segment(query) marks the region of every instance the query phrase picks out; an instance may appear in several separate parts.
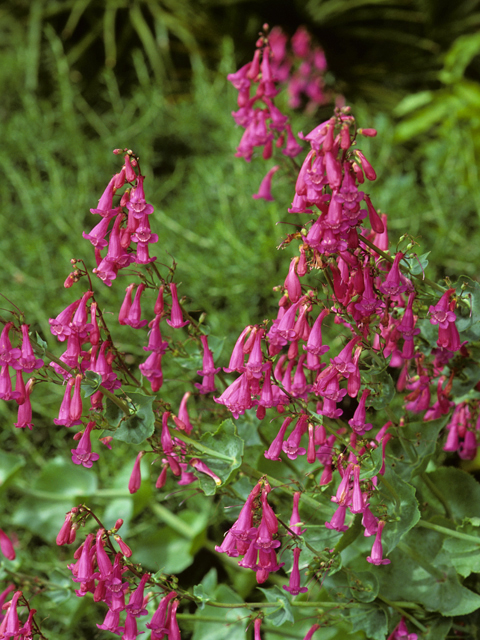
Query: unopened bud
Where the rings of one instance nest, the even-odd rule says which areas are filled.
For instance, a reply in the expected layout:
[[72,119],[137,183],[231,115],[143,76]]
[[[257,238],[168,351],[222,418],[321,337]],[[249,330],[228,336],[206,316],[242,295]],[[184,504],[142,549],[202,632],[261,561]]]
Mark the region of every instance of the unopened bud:
[[119,155],[123,154],[123,150],[121,149],[114,149],[112,154]]
[[114,538],[119,545],[122,553],[125,557],[131,557],[132,553],[131,549],[126,544],[119,535],[114,535]]
[[64,288],[68,288],[72,287],[75,282],[76,281],[73,273],[70,273],[64,282]]
[[119,520],[118,518],[114,526],[114,529],[117,531],[121,528],[124,522],[124,520],[120,518]]
[[357,130],[359,134],[360,134],[367,137],[374,137],[377,135],[377,131],[375,129],[371,128],[361,129],[361,128]]

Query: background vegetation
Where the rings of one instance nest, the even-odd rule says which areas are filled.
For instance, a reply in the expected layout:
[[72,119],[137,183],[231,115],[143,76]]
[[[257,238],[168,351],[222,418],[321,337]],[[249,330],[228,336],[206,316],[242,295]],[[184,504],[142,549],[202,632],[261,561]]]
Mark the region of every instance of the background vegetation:
[[[304,23],[326,51],[329,70],[326,81],[351,104],[362,125],[379,129],[378,137],[363,146],[380,177],[370,190],[375,202],[388,213],[391,242],[406,232],[418,239],[420,254],[430,250],[429,276],[434,279],[464,274],[477,278],[479,269],[480,37],[476,34],[480,20],[478,1],[409,0],[391,1],[310,0],[306,2],[183,0],[88,1],[10,0],[0,6],[0,124],[2,131],[0,202],[1,293],[24,311],[29,323],[53,346],[47,322],[78,295],[61,287],[73,258],[85,258],[93,267],[93,253],[80,234],[94,226],[89,209],[94,207],[116,165],[111,149],[128,146],[141,155],[147,198],[156,208],[153,225],[159,235],[158,262],[170,264],[174,257],[181,290],[206,317],[213,335],[226,340],[223,365],[240,330],[248,323],[263,320],[275,304],[272,292],[287,264],[287,255],[275,250],[285,231],[275,223],[286,219],[293,189],[277,187],[273,204],[252,199],[266,168],[260,157],[248,164],[233,155],[241,135],[229,114],[235,108],[235,94],[225,75],[251,59],[256,35],[264,22],[281,26],[291,34]],[[139,561],[167,564],[167,571],[182,573],[201,549],[202,559],[189,579],[195,584],[213,563],[224,578],[228,571],[213,554],[205,502],[193,497],[187,528],[162,510],[160,494],[154,499],[147,481],[136,496],[124,495],[132,460],[125,447],[125,467],[113,469],[106,462],[99,478],[55,456],[71,437],[51,426],[62,393],[47,392],[36,405],[35,428],[31,434],[12,429],[10,407],[0,406],[3,428],[0,436],[1,526],[18,530],[23,548],[32,550],[20,569],[43,575],[59,553],[49,545],[67,509],[86,497],[96,500],[108,523],[114,523],[119,509],[128,514],[125,528],[140,551]],[[93,623],[84,617],[91,602],[62,595],[64,557],[60,558],[58,575],[48,577],[59,582],[58,598],[42,602],[54,639],[66,630],[72,638],[88,637]],[[298,116],[305,132],[330,115],[331,105],[310,116]],[[102,291],[105,308],[115,311],[119,305],[118,292]],[[254,586],[237,575],[235,587],[245,597]],[[68,464],[68,481],[60,488],[54,479]],[[207,630],[197,628],[195,639]]]

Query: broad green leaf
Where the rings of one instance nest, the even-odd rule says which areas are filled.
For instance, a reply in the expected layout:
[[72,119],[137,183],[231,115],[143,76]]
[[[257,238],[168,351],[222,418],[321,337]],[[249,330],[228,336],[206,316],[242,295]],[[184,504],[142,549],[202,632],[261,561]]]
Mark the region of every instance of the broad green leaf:
[[456,325],[462,340],[466,339],[471,341],[480,338],[480,284],[467,276],[460,276],[454,285],[456,294],[462,297],[466,304],[460,303],[455,311],[457,315]]
[[61,496],[72,498],[80,496],[90,496],[95,495],[97,488],[97,476],[90,470],[86,469],[81,466],[75,465],[68,459],[61,457],[57,457],[47,463],[33,484],[33,496],[37,491],[44,495],[38,497],[48,498],[49,494],[54,498]]
[[13,523],[24,527],[33,533],[39,536],[49,544],[55,539],[61,527],[64,522],[66,513],[74,506],[74,499],[66,497],[63,501],[57,500],[38,499],[31,496],[28,496],[23,498],[16,504],[12,519]]
[[165,573],[180,573],[193,563],[193,555],[191,552],[191,540],[181,536],[175,531],[168,527],[160,527],[154,532],[142,535],[138,545],[132,544],[133,553],[132,557],[132,561],[141,563],[146,570],[155,571],[161,570]]
[[[210,449],[217,452],[223,456],[227,456],[229,460],[215,457],[209,454],[202,455],[201,459],[220,479],[223,485],[227,482],[234,471],[241,465],[244,448],[244,443],[242,439],[237,436],[235,423],[230,419],[226,419],[219,427],[215,433],[207,433],[202,436],[201,443]],[[198,478],[202,489],[206,495],[211,495],[215,494],[218,487],[211,477],[203,473],[197,471],[196,474]]]
[[384,476],[379,476],[379,484],[383,491],[383,495],[389,500],[389,512],[396,520],[387,524],[383,532],[382,542],[386,543],[389,554],[394,549],[405,534],[417,523],[420,518],[420,513],[414,487],[403,480],[387,465]]
[[266,612],[268,621],[272,623],[275,626],[281,626],[285,621],[294,622],[294,618],[292,608],[286,591],[275,585],[275,586],[269,589],[259,588],[259,590],[263,592],[268,603],[277,603],[279,608],[274,610],[272,613]]
[[96,372],[89,370],[87,370],[84,375],[86,380],[82,381],[81,387],[83,392],[83,397],[87,398],[94,394],[98,389],[102,383],[102,379],[101,375]]
[[[449,467],[447,468],[441,468],[435,471],[428,473],[428,477],[435,486],[437,491],[442,495],[443,499],[448,505],[454,519],[461,521],[465,518],[480,517],[480,484],[469,474],[459,469]],[[428,491],[429,501],[438,506],[439,513],[443,513],[443,506],[435,496]],[[422,487],[422,492],[427,491],[426,487]]]
[[437,611],[444,615],[464,615],[480,607],[480,597],[461,585],[454,568],[449,562],[448,556],[442,549],[442,535],[434,531],[424,529],[420,530],[415,529],[409,532],[400,546],[390,555],[391,563],[380,567],[372,567],[371,571],[378,577],[380,584],[380,591],[384,597],[393,600],[403,600],[419,603],[430,611]]
[[450,630],[452,623],[452,618],[441,618],[435,618],[431,623],[425,624],[428,630],[424,637],[427,640],[444,640]]
[[[198,616],[218,619],[218,622],[203,621],[199,620],[194,622],[194,630],[192,640],[235,640],[245,640],[245,618],[246,612],[244,608],[237,608],[227,609],[209,606],[207,603],[203,611],[198,610]],[[244,604],[243,599],[238,594],[225,584],[220,584],[215,590],[213,594],[213,599],[218,602],[225,603]]]
[[478,537],[478,542],[460,539],[452,537],[446,536],[444,541],[443,548],[448,554],[452,563],[455,567],[458,573],[464,577],[468,577],[472,573],[480,573],[480,532],[479,528],[480,518],[466,518],[461,526],[457,527],[457,531],[473,536]]
[[359,631],[363,631],[367,637],[373,640],[385,640],[388,629],[388,621],[387,612],[381,606],[365,604],[364,606],[353,609],[349,611],[349,618],[354,632]]
[[444,68],[439,76],[443,83],[454,83],[462,78],[466,68],[473,58],[480,53],[480,33],[472,33],[470,34],[461,35],[454,40],[453,44],[447,53],[444,60]]
[[391,427],[390,432],[395,436],[387,443],[387,459],[386,464],[394,469],[396,474],[407,481],[424,471],[436,448],[440,432],[448,421],[448,416],[444,416],[438,419],[429,421],[418,421],[407,423],[403,426],[395,429]]
[[407,258],[403,258],[400,264],[405,263],[408,267],[412,275],[419,275],[425,272],[429,262],[428,257],[431,252],[429,251],[419,256],[412,255]]
[[0,487],[4,486],[7,481],[9,481],[20,468],[25,465],[25,461],[22,456],[0,450]]
[[350,572],[348,575],[350,590],[352,597],[361,602],[368,603],[373,601],[377,597],[379,590],[379,585],[377,577],[371,571],[366,571],[364,572]]
[[120,410],[120,418],[117,429],[113,433],[113,438],[119,440],[132,444],[139,444],[143,442],[154,433],[155,427],[155,417],[152,407],[155,396],[147,396],[137,393],[128,394],[134,408],[134,414],[127,418]]
[[389,405],[395,394],[395,389],[391,375],[386,370],[376,373],[374,370],[367,373],[362,374],[363,379],[372,392],[368,397],[367,401],[367,405],[377,410],[379,410]]

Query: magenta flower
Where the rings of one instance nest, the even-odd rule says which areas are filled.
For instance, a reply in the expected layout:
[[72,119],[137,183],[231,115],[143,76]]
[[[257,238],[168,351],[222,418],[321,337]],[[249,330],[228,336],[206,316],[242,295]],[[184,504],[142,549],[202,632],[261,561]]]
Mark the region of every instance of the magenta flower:
[[145,451],[138,452],[130,478],[128,486],[129,492],[132,494],[137,492],[140,487],[141,483],[141,473],[140,462],[142,458],[145,454]]
[[12,543],[9,537],[5,534],[3,530],[0,529],[0,550],[3,555],[9,560],[14,560],[16,556],[14,548]]
[[8,365],[18,370],[22,367],[17,361],[22,351],[18,348],[13,348],[9,338],[9,332],[14,322],[8,322],[4,327],[0,336],[0,365],[4,366]]
[[391,561],[388,559],[383,559],[383,549],[381,539],[383,529],[386,523],[381,520],[378,523],[378,527],[376,535],[375,540],[372,547],[371,556],[367,556],[367,561],[372,564],[377,565],[389,564]]
[[308,587],[300,587],[299,557],[301,552],[301,548],[297,547],[293,551],[293,565],[290,577],[288,586],[283,585],[283,589],[289,592],[292,596],[296,596],[300,593],[304,593],[308,591]]
[[130,596],[129,601],[126,607],[127,612],[136,618],[140,616],[148,615],[147,611],[143,605],[144,601],[144,591],[146,582],[149,580],[150,576],[147,572],[142,577],[138,586],[135,590]]
[[128,312],[128,316],[125,318],[124,323],[136,329],[144,327],[148,322],[147,320],[141,320],[141,296],[146,286],[144,283],[141,283],[136,290],[135,297],[131,306]]
[[222,480],[213,472],[209,468],[205,463],[197,458],[193,458],[189,460],[189,464],[195,469],[199,472],[209,476],[215,483],[218,487],[222,484]]
[[26,373],[32,373],[36,369],[38,369],[45,365],[43,359],[36,359],[30,341],[28,330],[30,326],[25,324],[21,327],[23,338],[21,349],[21,354],[18,361],[22,370]]
[[154,210],[153,206],[146,203],[143,185],[144,177],[139,175],[137,178],[137,186],[130,194],[130,199],[126,206],[128,210],[132,213],[134,217],[141,219],[143,216],[152,214]]
[[21,629],[20,628],[20,623],[17,611],[17,606],[19,598],[22,596],[22,591],[16,591],[10,603],[4,620],[2,623],[2,633],[4,638],[9,638],[11,637],[16,638],[20,636]]
[[180,631],[177,620],[176,614],[179,604],[179,600],[173,600],[169,608],[166,624],[167,628],[167,635],[169,640],[181,640]]
[[114,214],[120,210],[117,208],[113,209],[113,204],[114,186],[116,179],[115,175],[110,181],[107,186],[104,192],[99,200],[97,208],[89,210],[93,214],[99,214],[103,217],[110,217]]
[[164,635],[168,630],[166,625],[167,619],[167,610],[171,600],[177,596],[176,591],[172,591],[162,598],[159,605],[152,618],[150,622],[146,624],[146,627],[152,630],[152,637],[154,634],[159,636],[163,633]]
[[[31,379],[29,379],[25,388],[25,395],[23,401],[19,406],[18,411],[17,422],[13,425],[17,428],[23,428],[27,427],[31,430],[33,426],[32,417],[32,408],[30,400],[30,395],[34,385],[35,381],[32,377]],[[17,380],[23,380],[21,372],[17,370]]]
[[293,420],[293,417],[287,417],[284,421],[277,435],[270,446],[268,450],[264,454],[267,459],[274,460],[281,460],[280,455],[285,435],[288,427]]
[[100,458],[99,454],[92,452],[91,436],[91,432],[95,426],[95,422],[90,422],[88,423],[86,428],[82,435],[77,448],[71,450],[73,463],[77,465],[82,465],[86,468],[91,468],[94,462]]
[[189,320],[183,321],[183,316],[181,307],[178,300],[177,286],[173,281],[170,285],[170,289],[172,297],[172,301],[171,316],[170,320],[167,319],[167,323],[174,328],[180,328],[186,326],[190,322]]
[[[293,505],[291,517],[289,523],[289,527],[292,532],[297,535],[302,535],[307,530],[301,528],[300,523],[302,522],[299,513],[299,501],[302,493],[298,491],[294,493],[293,500]],[[289,531],[288,535],[292,535]]]
[[268,201],[273,201],[274,199],[271,193],[271,186],[273,175],[278,171],[280,167],[276,165],[271,169],[270,169],[263,179],[260,185],[258,192],[252,196],[255,199],[264,199]]
[[370,393],[370,389],[364,389],[359,403],[352,418],[348,421],[355,433],[359,435],[363,435],[367,431],[371,430],[374,426],[370,423],[366,423],[366,407],[365,409],[366,400]]

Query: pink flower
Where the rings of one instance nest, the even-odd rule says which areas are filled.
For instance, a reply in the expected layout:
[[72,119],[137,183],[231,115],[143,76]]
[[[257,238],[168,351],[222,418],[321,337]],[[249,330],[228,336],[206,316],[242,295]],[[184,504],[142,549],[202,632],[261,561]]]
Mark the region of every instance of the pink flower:
[[128,486],[129,492],[132,494],[137,492],[140,487],[141,483],[141,475],[140,462],[142,458],[145,454],[145,451],[141,451],[137,456],[133,467]]
[[308,591],[308,587],[300,587],[299,557],[301,552],[301,548],[297,547],[293,549],[293,565],[288,586],[283,585],[283,589],[289,592],[292,596],[296,596],[300,593],[304,593]]
[[25,324],[21,327],[23,338],[21,349],[21,354],[18,361],[22,370],[26,373],[32,373],[36,369],[40,368],[45,365],[42,359],[36,359],[30,341],[28,330],[30,326]]
[[178,300],[177,288],[176,284],[172,282],[170,285],[170,289],[172,297],[172,301],[171,316],[170,320],[167,319],[167,323],[174,328],[180,328],[186,326],[190,322],[189,320],[183,321],[183,316],[181,307]]
[[9,560],[14,560],[16,556],[14,548],[12,543],[9,537],[5,534],[3,530],[0,529],[0,550],[5,557]]
[[391,561],[388,559],[383,559],[383,549],[381,539],[383,529],[385,525],[384,521],[380,520],[378,523],[378,527],[376,535],[375,540],[372,547],[371,556],[367,556],[367,561],[372,564],[377,565],[389,564]]
[[82,465],[86,468],[91,468],[94,462],[100,458],[99,454],[92,452],[91,436],[91,432],[95,426],[95,422],[90,422],[88,423],[86,428],[82,435],[77,448],[71,450],[73,463],[77,465]]
[[271,193],[271,188],[272,178],[275,172],[279,170],[280,166],[276,165],[271,169],[270,169],[266,175],[263,179],[260,185],[258,192],[252,196],[255,199],[264,199],[268,201],[273,201],[274,199]]
[[128,312],[128,316],[125,318],[124,323],[136,329],[144,327],[148,322],[147,320],[141,320],[141,296],[146,286],[143,282],[138,286],[133,303],[130,308]]

